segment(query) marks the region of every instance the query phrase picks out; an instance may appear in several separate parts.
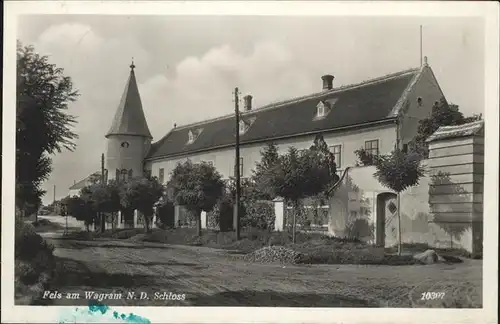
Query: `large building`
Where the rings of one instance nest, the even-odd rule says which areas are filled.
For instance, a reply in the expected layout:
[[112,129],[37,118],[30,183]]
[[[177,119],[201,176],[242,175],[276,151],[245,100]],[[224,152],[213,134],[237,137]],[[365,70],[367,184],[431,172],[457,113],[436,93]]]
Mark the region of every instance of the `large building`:
[[[419,120],[429,116],[433,105],[444,97],[432,69],[425,58],[423,66],[350,85],[335,88],[334,75],[325,75],[318,79],[318,92],[259,107],[252,107],[252,96],[245,96],[239,128],[241,148],[239,166],[242,177],[249,177],[256,162],[260,160],[260,151],[271,140],[282,153],[292,146],[298,149],[309,148],[317,134],[322,134],[335,156],[339,171],[356,164],[356,149],[364,148],[374,154],[388,153],[396,146],[398,139],[403,150],[416,133]],[[133,177],[149,172],[165,183],[177,163],[189,159],[195,163],[203,161],[213,164],[226,179],[233,175],[235,159],[235,115],[229,115],[173,128],[164,136],[154,143],[144,115],[133,63],[129,78],[110,128],[105,136],[107,140],[106,167],[108,179]],[[79,188],[72,188],[73,192]]]
[[[252,107],[252,96],[245,96],[239,127],[235,127],[235,115],[230,115],[173,128],[163,138],[153,142],[143,111],[133,65],[122,97],[110,129],[107,134],[106,168],[109,179],[125,179],[148,173],[158,177],[165,184],[177,163],[189,159],[195,163],[203,161],[213,164],[225,178],[231,177],[235,169],[235,131],[239,132],[241,145],[239,166],[242,177],[248,177],[261,157],[260,151],[271,141],[283,152],[292,146],[300,150],[310,148],[316,135],[321,134],[335,156],[339,171],[340,180],[326,205],[328,233],[340,237],[355,237],[383,246],[392,246],[397,240],[399,221],[403,241],[427,243],[433,246],[450,247],[461,247],[473,253],[482,253],[482,201],[484,170],[484,121],[453,127],[441,127],[429,140],[429,158],[421,162],[430,170],[416,185],[401,193],[401,219],[396,218],[396,193],[381,185],[374,175],[375,166],[354,167],[357,161],[356,150],[363,148],[373,154],[389,154],[398,144],[404,151],[417,132],[419,120],[429,116],[434,105],[445,97],[426,58],[422,66],[351,85],[335,88],[333,75],[325,75],[318,79],[319,92],[260,107]],[[288,206],[278,197],[274,202],[275,230],[283,230],[286,222]],[[138,212],[133,215],[119,215],[118,227],[140,226]],[[95,180],[96,176],[91,176],[72,186],[73,193]],[[176,206],[174,221],[175,227],[183,218],[180,206]],[[202,212],[201,225],[205,228],[208,223],[207,213]]]

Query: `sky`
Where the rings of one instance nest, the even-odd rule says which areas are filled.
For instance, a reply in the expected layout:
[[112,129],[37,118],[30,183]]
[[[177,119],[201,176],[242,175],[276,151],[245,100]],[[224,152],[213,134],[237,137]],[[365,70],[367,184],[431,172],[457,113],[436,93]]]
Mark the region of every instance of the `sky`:
[[329,74],[335,75],[334,86],[345,85],[420,66],[420,25],[423,26],[423,51],[448,101],[459,105],[465,115],[484,112],[484,27],[482,18],[453,17],[362,17],[328,16],[295,17],[287,16],[178,16],[32,15],[20,17],[18,25],[18,38],[25,45],[34,45],[38,53],[49,56],[49,61],[64,69],[64,73],[72,78],[75,87],[80,93],[79,99],[70,106],[69,113],[77,117],[78,124],[73,128],[79,137],[76,141],[77,149],[73,152],[66,151],[53,156],[53,172],[43,186],[47,193],[43,199],[45,204],[53,201],[53,187],[56,186],[56,199],[66,196],[70,186],[100,168],[100,155],[105,152],[106,140],[104,136],[110,126],[128,77],[132,58],[146,118],[155,141],[159,140],[176,124],[181,125],[228,114],[234,111],[233,92],[237,86],[243,95],[252,94],[254,107],[281,100],[320,91],[322,86],[321,75]]

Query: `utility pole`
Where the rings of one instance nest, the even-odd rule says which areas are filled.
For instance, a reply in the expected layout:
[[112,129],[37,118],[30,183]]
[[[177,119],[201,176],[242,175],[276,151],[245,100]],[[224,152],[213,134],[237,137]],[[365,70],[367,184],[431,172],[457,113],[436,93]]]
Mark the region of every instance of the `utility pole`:
[[235,170],[236,186],[235,201],[233,218],[233,222],[236,233],[236,239],[239,240],[240,238],[240,189],[240,157],[239,121],[239,94],[237,86],[234,91],[235,109],[235,134],[236,138],[235,153]]
[[[104,185],[105,183],[104,164],[105,159],[104,154],[103,152],[101,155],[101,184]],[[101,228],[101,232],[102,234],[105,230],[105,222],[106,224],[105,218],[105,214],[101,212],[100,213]]]
[[102,153],[101,158],[101,183],[104,184],[105,182],[104,166],[105,156],[104,158],[104,153]]
[[55,198],[56,196],[56,185],[54,185],[53,188],[53,204],[55,208],[55,204],[56,198]]
[[423,61],[423,38],[422,25],[420,25],[420,65],[421,67],[423,63],[422,59]]

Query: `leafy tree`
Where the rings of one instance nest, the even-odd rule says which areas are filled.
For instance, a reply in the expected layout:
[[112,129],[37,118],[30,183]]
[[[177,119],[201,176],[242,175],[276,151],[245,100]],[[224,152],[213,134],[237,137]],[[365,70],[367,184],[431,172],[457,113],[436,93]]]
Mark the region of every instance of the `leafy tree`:
[[292,147],[286,154],[280,156],[279,162],[272,170],[269,174],[269,184],[274,194],[281,197],[291,202],[294,208],[293,219],[293,242],[295,242],[296,223],[297,213],[301,212],[300,203],[301,199],[317,195],[325,191],[334,180],[334,176],[331,172],[331,166],[326,159],[320,150],[312,149],[300,151]]
[[173,201],[169,199],[166,198],[166,195],[163,195],[158,204],[156,205],[157,209],[157,215],[159,222],[160,223],[162,227],[167,227],[174,228],[176,224],[175,223],[175,205]]
[[94,224],[96,212],[92,205],[90,201],[77,196],[72,197],[67,197],[63,199],[63,203],[67,206],[67,213],[71,216],[78,220],[83,221],[86,227],[86,230],[89,231],[89,225]]
[[321,166],[326,166],[328,169],[328,176],[327,181],[329,182],[328,185],[332,185],[336,183],[340,178],[337,173],[337,167],[334,154],[331,152],[322,135],[317,135],[310,149],[312,152],[318,155],[319,161]]
[[137,210],[143,214],[145,222],[145,228],[146,232],[150,232],[151,228],[151,224],[154,212],[153,208],[155,205],[164,194],[164,186],[160,183],[156,177],[148,178],[139,177],[141,178],[134,178],[129,181],[124,183],[121,191],[120,192],[121,204],[122,208],[128,209]]
[[401,150],[397,149],[389,154],[380,156],[375,161],[375,166],[377,170],[374,175],[382,185],[396,192],[397,194],[397,206],[398,228],[398,252],[401,256],[401,224],[400,201],[400,193],[412,186],[418,185],[420,178],[424,175],[425,171],[424,167],[421,164],[421,156],[414,152],[406,153]]
[[47,179],[52,169],[50,155],[60,152],[64,149],[73,150],[75,146],[74,141],[78,136],[70,129],[76,121],[74,117],[67,113],[68,105],[78,97],[78,92],[73,89],[71,78],[63,74],[63,70],[48,62],[48,57],[37,54],[32,46],[24,46],[18,41],[17,46],[17,82],[16,133],[16,206],[25,212],[32,206],[40,205],[41,198],[45,192],[39,188],[41,183]]
[[189,160],[183,163],[179,163],[172,172],[170,181],[168,185],[172,190],[175,201],[180,205],[184,206],[197,217],[197,234],[201,237],[201,211],[210,212],[224,193],[224,182],[220,173],[212,166],[207,163],[194,164]]
[[97,184],[102,182],[102,178],[100,173],[98,172],[94,172],[94,173],[90,175],[88,180],[90,184]]
[[271,199],[275,198],[271,189],[269,181],[269,174],[272,173],[273,168],[279,163],[279,155],[277,146],[273,143],[269,143],[261,152],[261,158],[260,162],[257,162],[254,170],[252,171],[251,182],[248,186],[252,185],[252,189],[256,189],[252,192],[259,193],[261,199],[271,200]]
[[106,221],[104,213],[111,213],[112,217],[112,224],[114,224],[116,218],[115,217],[117,212],[120,211],[121,207],[120,187],[117,181],[112,180],[105,184],[98,183],[91,185],[92,191],[92,199],[94,206],[95,210],[100,213],[100,226],[101,232],[105,231],[105,227]]
[[453,126],[460,125],[482,119],[482,115],[474,115],[466,118],[459,110],[458,105],[450,104],[443,98],[434,105],[430,116],[424,119],[420,120],[416,136],[414,137],[409,146],[411,150],[418,153],[424,157],[428,157],[428,151],[426,139],[436,131],[440,126]]
[[373,165],[375,164],[375,160],[377,157],[369,153],[364,148],[360,148],[354,151],[358,159],[357,164],[357,166],[368,166]]

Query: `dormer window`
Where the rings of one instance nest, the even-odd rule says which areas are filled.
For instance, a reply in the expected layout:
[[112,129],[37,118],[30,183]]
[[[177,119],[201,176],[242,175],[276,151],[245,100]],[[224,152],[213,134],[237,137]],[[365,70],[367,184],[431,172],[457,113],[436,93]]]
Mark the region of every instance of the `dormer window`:
[[202,128],[194,130],[189,130],[188,133],[188,140],[187,144],[191,144],[195,142],[196,140],[200,135],[203,130]]
[[326,108],[325,105],[325,104],[322,100],[317,106],[317,117],[324,117]]
[[239,123],[239,131],[240,135],[244,133],[245,133],[246,129],[246,123],[242,120],[240,120]]
[[251,126],[256,119],[256,117],[247,117],[243,120],[242,118],[239,122],[239,134],[241,135],[248,131]]
[[320,101],[317,105],[316,108],[316,113],[314,117],[314,120],[322,119],[326,117],[332,109],[333,106],[337,100],[336,98],[332,98],[334,99],[329,99]]
[[194,135],[192,131],[190,130],[189,129],[188,136],[188,144],[190,144],[194,142]]

